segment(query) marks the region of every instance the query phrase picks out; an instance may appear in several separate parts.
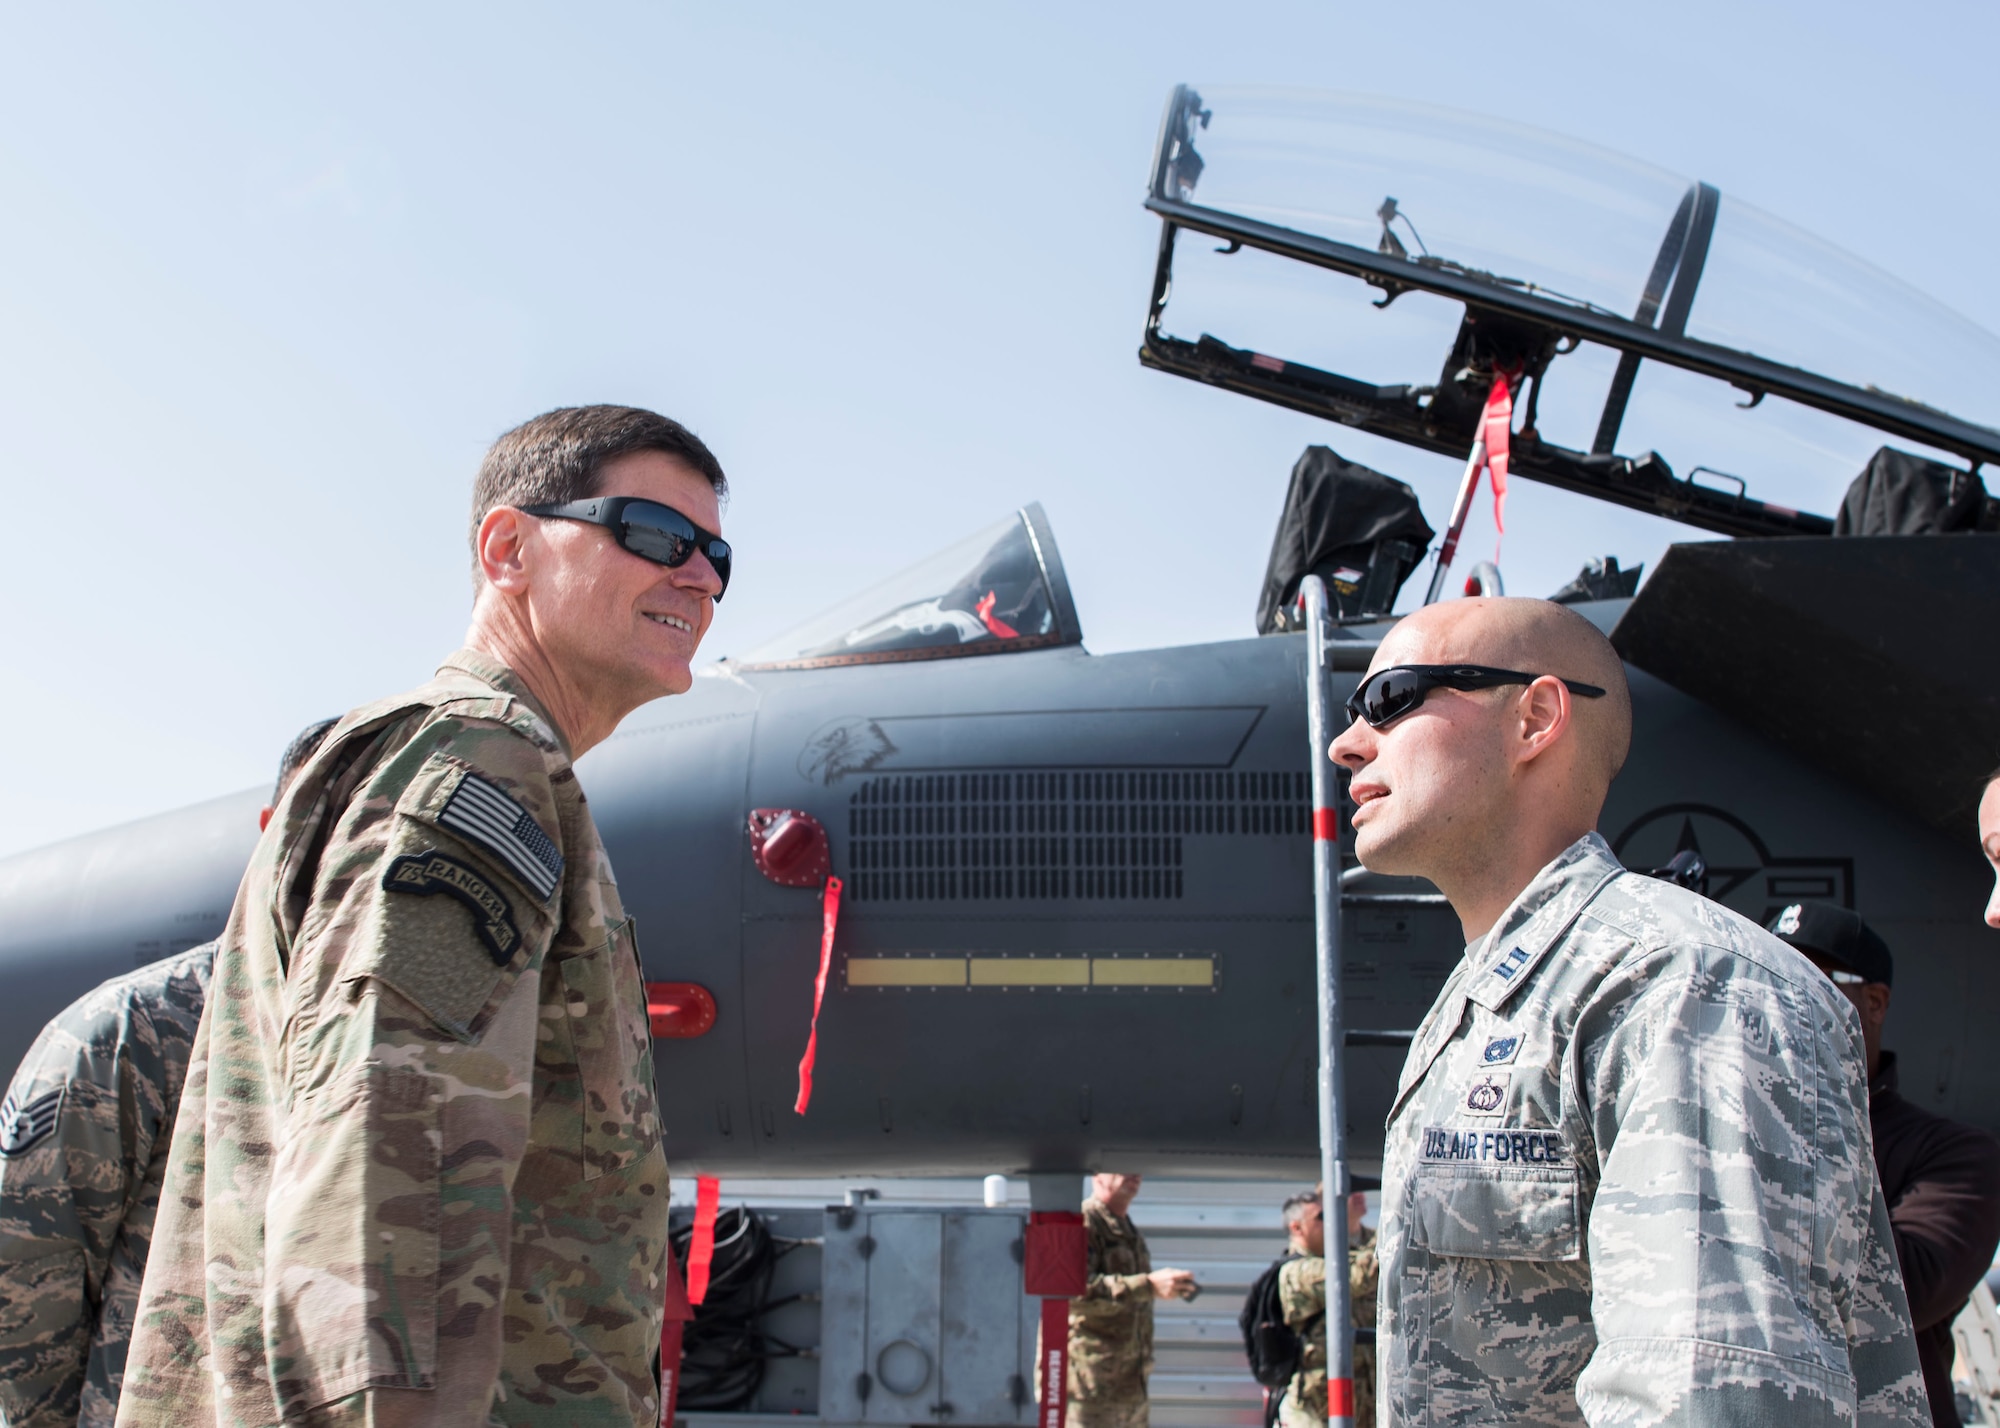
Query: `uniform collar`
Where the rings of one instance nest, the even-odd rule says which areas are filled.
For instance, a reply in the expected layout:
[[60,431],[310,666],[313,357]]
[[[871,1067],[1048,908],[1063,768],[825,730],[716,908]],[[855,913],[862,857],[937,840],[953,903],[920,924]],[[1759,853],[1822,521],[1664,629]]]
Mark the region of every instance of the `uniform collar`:
[[1466,999],[1491,1011],[1499,1008],[1532,977],[1535,969],[1584,909],[1607,883],[1625,871],[1601,836],[1594,831],[1573,843],[1540,871],[1503,914],[1474,955],[1475,965],[1468,978]]
[[536,698],[522,679],[510,668],[487,654],[466,646],[446,658],[437,671],[440,676],[450,672],[469,676],[492,689],[520,700],[540,719],[558,743],[566,759],[571,753],[566,734]]

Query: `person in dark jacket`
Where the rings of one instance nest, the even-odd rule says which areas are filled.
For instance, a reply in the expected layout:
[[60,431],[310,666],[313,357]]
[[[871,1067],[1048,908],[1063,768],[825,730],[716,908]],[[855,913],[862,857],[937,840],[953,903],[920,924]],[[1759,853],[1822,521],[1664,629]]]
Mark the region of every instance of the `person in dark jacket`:
[[1882,1028],[1890,1003],[1894,960],[1885,941],[1853,913],[1824,903],[1800,903],[1783,908],[1769,929],[1810,958],[1854,1004],[1861,1023],[1868,1070],[1874,1156],[1890,1216],[1933,1417],[1938,1428],[1959,1428],[1951,1377],[1955,1348],[1951,1327],[1979,1281],[1991,1267],[2000,1237],[2000,1143],[1985,1133],[1923,1110],[1899,1094],[1895,1054],[1881,1048]]

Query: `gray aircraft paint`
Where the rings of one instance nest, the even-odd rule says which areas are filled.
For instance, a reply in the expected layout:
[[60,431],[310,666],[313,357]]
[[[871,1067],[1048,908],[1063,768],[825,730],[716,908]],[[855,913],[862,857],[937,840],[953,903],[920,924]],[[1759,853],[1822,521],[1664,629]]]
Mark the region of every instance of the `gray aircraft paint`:
[[[630,910],[637,916],[648,979],[702,983],[719,1006],[711,1032],[655,1046],[670,1148],[678,1169],[730,1173],[973,1173],[1077,1166],[1229,1176],[1305,1172],[1316,1154],[1310,845],[1306,811],[1302,636],[1100,656],[1071,647],[905,664],[705,674],[689,694],[646,707],[579,766]],[[1907,1092],[1929,1108],[2000,1132],[2000,1061],[1970,1054],[1977,1015],[2000,998],[2000,972],[1978,919],[1987,887],[1978,851],[1859,793],[1638,670],[1633,670],[1636,748],[1600,823],[1629,866],[1653,866],[1692,836],[1711,863],[1720,900],[1759,921],[1783,902],[1816,895],[1857,907],[1896,950],[1899,973],[1886,1041],[1900,1053]],[[218,934],[253,841],[260,793],[251,791],[0,861],[0,1062],[11,1069],[46,1019],[98,981]],[[1344,940],[1350,1027],[1412,1028],[1462,950],[1458,924],[1447,908],[1351,907]],[[757,807],[804,808],[828,827],[835,871],[847,881],[809,1115],[791,1111],[818,953],[819,894],[772,884],[751,865],[745,815]],[[844,968],[854,960],[1213,958],[1213,986],[849,986]],[[1350,1050],[1352,1151],[1363,1168],[1376,1159],[1400,1050]],[[956,843],[958,867],[888,866],[914,847],[936,853]],[[1100,896],[1085,875],[1122,873],[1125,895]],[[1588,611],[1608,627],[1621,604]]]

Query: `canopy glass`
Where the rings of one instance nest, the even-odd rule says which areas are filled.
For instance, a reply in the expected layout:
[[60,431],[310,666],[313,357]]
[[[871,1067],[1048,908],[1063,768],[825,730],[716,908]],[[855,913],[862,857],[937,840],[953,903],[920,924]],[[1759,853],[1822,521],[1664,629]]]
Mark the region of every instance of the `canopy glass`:
[[1029,505],[1003,521],[957,543],[755,649],[734,663],[743,668],[807,668],[995,654],[1079,642],[1081,638],[1053,534],[1038,503]]

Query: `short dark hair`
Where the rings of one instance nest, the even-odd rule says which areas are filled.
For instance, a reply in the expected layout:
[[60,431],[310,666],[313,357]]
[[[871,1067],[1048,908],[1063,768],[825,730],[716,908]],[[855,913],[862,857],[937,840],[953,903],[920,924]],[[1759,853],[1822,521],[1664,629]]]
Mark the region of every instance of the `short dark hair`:
[[486,515],[496,507],[570,502],[593,496],[602,467],[619,457],[650,450],[678,460],[708,480],[720,498],[729,490],[724,472],[707,446],[682,424],[648,410],[611,404],[554,409],[532,418],[502,435],[489,449],[475,478],[469,536],[477,563],[477,533]]
[[314,754],[337,723],[337,719],[327,718],[308,725],[295,736],[282,755],[278,774],[271,798],[273,808],[280,803],[288,785]]

